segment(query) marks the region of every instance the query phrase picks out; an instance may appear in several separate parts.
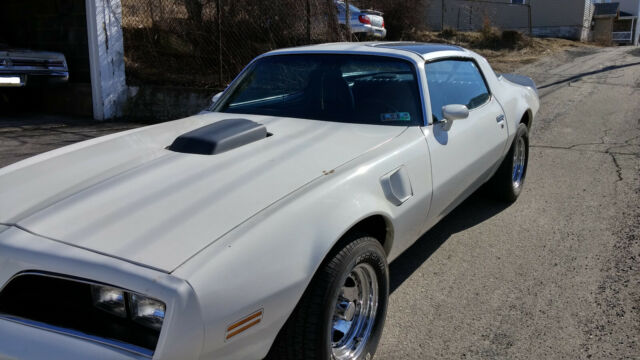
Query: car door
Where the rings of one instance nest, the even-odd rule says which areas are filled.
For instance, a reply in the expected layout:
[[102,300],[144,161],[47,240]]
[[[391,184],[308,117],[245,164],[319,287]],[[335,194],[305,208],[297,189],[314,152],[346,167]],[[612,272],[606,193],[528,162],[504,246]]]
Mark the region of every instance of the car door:
[[[429,95],[432,122],[422,129],[430,149],[433,186],[433,195],[427,227],[431,226],[449,212],[487,180],[497,167],[504,151],[508,135],[503,109],[491,93],[479,67],[473,59],[454,58],[428,62],[425,66]],[[468,118],[453,121],[448,129],[443,120],[442,107],[451,104],[467,105],[469,112]]]

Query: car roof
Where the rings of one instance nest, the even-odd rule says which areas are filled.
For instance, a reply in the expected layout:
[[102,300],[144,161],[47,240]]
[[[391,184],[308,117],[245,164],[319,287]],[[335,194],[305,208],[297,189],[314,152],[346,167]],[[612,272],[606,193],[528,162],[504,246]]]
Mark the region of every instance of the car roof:
[[469,56],[470,52],[461,47],[452,45],[433,43],[409,42],[343,42],[339,43],[326,43],[296,47],[276,50],[268,53],[269,54],[306,53],[365,53],[369,54],[373,53],[402,55],[400,56],[414,58],[417,57],[426,60],[443,56],[461,56],[465,55]]

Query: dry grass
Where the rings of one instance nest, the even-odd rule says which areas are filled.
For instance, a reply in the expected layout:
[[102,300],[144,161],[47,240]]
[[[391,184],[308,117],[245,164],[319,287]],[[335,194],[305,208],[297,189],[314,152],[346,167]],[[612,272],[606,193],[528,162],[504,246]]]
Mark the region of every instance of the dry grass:
[[479,32],[458,32],[448,29],[442,32],[433,32],[423,31],[411,33],[411,40],[426,42],[444,43],[458,45],[472,50],[484,56],[492,65],[495,71],[506,73],[511,72],[521,66],[532,63],[541,58],[563,50],[582,47],[593,47],[597,45],[570,40],[554,38],[536,38],[508,31],[500,32],[494,28],[486,28]]

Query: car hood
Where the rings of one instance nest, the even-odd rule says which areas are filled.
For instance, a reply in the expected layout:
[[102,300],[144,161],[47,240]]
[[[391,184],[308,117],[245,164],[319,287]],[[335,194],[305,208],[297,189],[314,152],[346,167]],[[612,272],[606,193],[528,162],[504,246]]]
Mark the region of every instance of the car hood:
[[[33,233],[61,242],[164,271],[170,272],[203,248],[269,205],[345,163],[400,134],[405,127],[345,124],[308,120],[211,113],[95,139],[49,152],[0,169],[0,223],[15,225]],[[180,134],[220,120],[242,117],[264,124],[272,136],[217,155],[198,155],[173,152],[165,148]]]

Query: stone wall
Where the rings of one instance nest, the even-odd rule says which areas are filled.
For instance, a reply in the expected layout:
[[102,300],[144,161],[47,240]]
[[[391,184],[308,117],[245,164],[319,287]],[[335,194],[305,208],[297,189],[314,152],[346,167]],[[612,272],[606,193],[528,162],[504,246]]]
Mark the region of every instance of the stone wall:
[[210,103],[214,91],[205,89],[161,86],[146,85],[144,86],[132,86],[128,88],[128,100],[124,109],[124,113],[127,118],[142,121],[154,122],[172,120],[181,118],[196,114],[205,109]]

